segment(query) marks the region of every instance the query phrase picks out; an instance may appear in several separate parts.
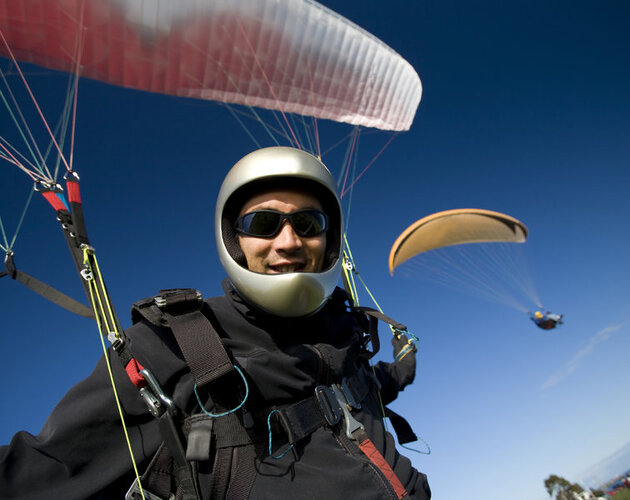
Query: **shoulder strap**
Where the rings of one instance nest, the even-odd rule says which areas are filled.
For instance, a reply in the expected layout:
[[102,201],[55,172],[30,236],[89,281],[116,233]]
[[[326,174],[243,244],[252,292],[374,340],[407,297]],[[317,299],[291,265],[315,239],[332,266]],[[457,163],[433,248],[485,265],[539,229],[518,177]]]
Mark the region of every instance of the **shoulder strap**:
[[132,322],[137,322],[143,318],[157,326],[170,328],[199,388],[233,371],[234,366],[210,320],[201,311],[203,301],[201,293],[193,289],[170,289],[160,291],[159,295],[136,302],[132,308]]
[[[195,380],[195,391],[231,373],[236,373],[234,365],[211,321],[202,311],[203,301],[201,293],[193,289],[160,290],[160,295],[136,302],[132,308],[132,319],[134,323],[143,319],[159,327],[169,327]],[[187,419],[190,429],[185,459],[194,461],[210,459],[211,437],[216,435],[215,448],[215,464],[211,492],[211,498],[223,498],[227,495],[237,499],[250,490],[255,474],[253,467],[254,446],[243,425],[235,415],[227,412],[223,418],[193,417]],[[185,493],[194,491],[197,481],[190,481],[187,475],[181,473],[182,468],[177,459],[178,453],[173,453],[171,444],[173,432],[161,432],[172,458],[162,452],[151,465],[146,473],[159,480],[154,480],[151,486],[162,493],[173,488],[172,477],[160,479],[160,473],[155,473],[156,468],[169,470],[168,463],[174,465],[177,493],[181,494],[183,480]],[[234,442],[238,442],[241,455],[246,454],[252,460],[237,460],[236,482],[232,480]]]

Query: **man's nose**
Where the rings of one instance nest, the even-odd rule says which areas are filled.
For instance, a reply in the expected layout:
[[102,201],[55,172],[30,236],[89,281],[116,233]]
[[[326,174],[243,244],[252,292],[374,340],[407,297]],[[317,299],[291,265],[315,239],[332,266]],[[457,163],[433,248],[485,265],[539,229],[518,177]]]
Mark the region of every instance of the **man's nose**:
[[294,230],[288,220],[284,220],[282,226],[280,230],[274,239],[274,246],[285,249],[288,248],[298,248],[302,246],[302,241],[301,239]]

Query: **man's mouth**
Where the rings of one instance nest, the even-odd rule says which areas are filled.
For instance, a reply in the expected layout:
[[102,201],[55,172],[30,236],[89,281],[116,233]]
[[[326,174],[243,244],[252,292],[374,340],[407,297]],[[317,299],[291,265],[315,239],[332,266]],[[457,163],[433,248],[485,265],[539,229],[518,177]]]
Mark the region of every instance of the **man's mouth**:
[[299,272],[303,270],[306,265],[302,262],[295,262],[293,263],[284,263],[272,265],[268,266],[270,270],[274,273],[284,273]]

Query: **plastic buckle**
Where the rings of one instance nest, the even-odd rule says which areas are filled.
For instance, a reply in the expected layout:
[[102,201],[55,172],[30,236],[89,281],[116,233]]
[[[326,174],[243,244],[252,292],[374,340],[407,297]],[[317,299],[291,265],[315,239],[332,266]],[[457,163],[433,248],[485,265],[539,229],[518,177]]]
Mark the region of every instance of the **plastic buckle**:
[[151,493],[144,488],[140,489],[138,478],[136,478],[129,489],[125,495],[125,500],[142,500],[143,498],[147,500],[166,500],[152,493]]
[[187,310],[198,310],[201,306],[203,302],[203,296],[198,290],[190,288],[185,289],[175,289],[161,290],[159,295],[154,298],[154,302],[159,308],[168,312],[183,312]]
[[320,385],[315,388],[315,395],[326,421],[330,426],[334,426],[340,422],[342,415],[342,409],[337,398],[332,390],[328,387]]

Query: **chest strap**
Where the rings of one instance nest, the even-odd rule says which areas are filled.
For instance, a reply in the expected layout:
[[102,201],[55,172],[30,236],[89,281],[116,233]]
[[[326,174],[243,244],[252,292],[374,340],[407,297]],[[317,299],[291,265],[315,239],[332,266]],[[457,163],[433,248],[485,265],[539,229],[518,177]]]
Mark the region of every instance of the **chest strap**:
[[[280,408],[274,411],[286,434],[289,447],[275,458],[280,458],[291,449],[293,445],[322,426],[334,427],[341,425],[346,437],[356,445],[366,457],[379,469],[394,491],[399,500],[409,495],[389,464],[378,450],[365,431],[364,426],[352,416],[351,410],[360,408],[362,402],[369,392],[369,388],[364,370],[360,370],[357,375],[349,379],[345,379],[341,384],[334,384],[329,387],[323,386],[316,387],[314,396],[284,408]],[[347,388],[353,386],[362,392],[353,393]],[[268,452],[272,455],[271,433]]]

